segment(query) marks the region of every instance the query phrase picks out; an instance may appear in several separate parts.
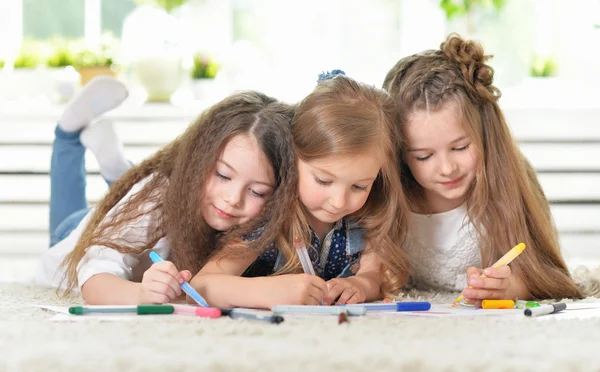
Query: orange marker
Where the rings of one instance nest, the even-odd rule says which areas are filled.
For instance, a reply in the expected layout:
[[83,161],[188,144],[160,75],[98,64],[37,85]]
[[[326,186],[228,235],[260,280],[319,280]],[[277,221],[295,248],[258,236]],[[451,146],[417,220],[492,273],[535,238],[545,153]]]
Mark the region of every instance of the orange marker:
[[483,300],[482,303],[482,308],[485,309],[513,309],[515,305],[514,301],[510,300]]

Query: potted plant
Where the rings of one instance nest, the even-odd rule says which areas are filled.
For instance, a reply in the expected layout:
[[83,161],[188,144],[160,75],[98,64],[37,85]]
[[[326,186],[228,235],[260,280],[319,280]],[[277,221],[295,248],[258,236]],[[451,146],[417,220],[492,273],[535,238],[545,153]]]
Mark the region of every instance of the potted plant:
[[83,86],[93,78],[101,75],[116,76],[118,71],[116,65],[114,64],[113,57],[116,51],[117,40],[110,34],[104,34],[99,47],[95,50],[80,46],[75,56],[74,67],[77,69],[81,76],[81,85]]
[[193,58],[193,65],[190,71],[190,76],[192,80],[193,88],[196,99],[203,99],[209,96],[214,86],[214,79],[219,69],[219,65],[211,56],[206,53],[196,53]]

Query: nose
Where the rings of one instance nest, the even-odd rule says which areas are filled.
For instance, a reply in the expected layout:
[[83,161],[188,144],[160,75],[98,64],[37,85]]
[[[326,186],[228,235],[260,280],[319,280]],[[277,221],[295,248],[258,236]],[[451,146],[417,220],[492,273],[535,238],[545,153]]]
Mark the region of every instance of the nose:
[[456,170],[457,169],[457,165],[456,163],[451,156],[447,155],[443,155],[438,158],[440,159],[439,166],[440,174],[443,176],[449,176],[453,174]]
[[230,188],[226,190],[225,191],[223,195],[223,200],[228,204],[232,206],[238,206],[240,203],[242,199],[242,195],[243,191],[238,188]]
[[339,190],[334,190],[330,198],[329,204],[336,210],[340,210],[344,208],[346,204],[347,194],[346,196],[346,191],[341,189],[337,189]]

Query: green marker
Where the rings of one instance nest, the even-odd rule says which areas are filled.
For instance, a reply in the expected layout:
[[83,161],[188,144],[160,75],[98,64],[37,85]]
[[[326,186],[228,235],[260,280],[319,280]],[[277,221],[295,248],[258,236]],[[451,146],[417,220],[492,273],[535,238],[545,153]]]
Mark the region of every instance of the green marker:
[[69,313],[75,315],[81,315],[97,313],[109,313],[113,314],[118,313],[134,313],[138,315],[170,314],[174,313],[174,307],[170,305],[135,305],[131,306],[75,306],[69,308]]
[[515,303],[515,307],[519,309],[524,309],[529,308],[540,307],[540,304],[537,302],[533,301],[529,301],[517,300]]

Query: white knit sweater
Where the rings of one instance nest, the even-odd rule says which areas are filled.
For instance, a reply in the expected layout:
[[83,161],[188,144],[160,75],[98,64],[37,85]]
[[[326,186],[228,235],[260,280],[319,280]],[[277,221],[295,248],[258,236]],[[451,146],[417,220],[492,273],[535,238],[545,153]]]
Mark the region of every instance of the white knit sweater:
[[466,287],[466,271],[469,266],[481,267],[481,255],[476,238],[475,230],[471,224],[464,225],[466,218],[466,204],[450,211],[431,215],[427,215],[412,213],[410,223],[410,228],[404,249],[410,258],[412,267],[411,283],[416,287],[422,289],[453,291],[459,291]]

